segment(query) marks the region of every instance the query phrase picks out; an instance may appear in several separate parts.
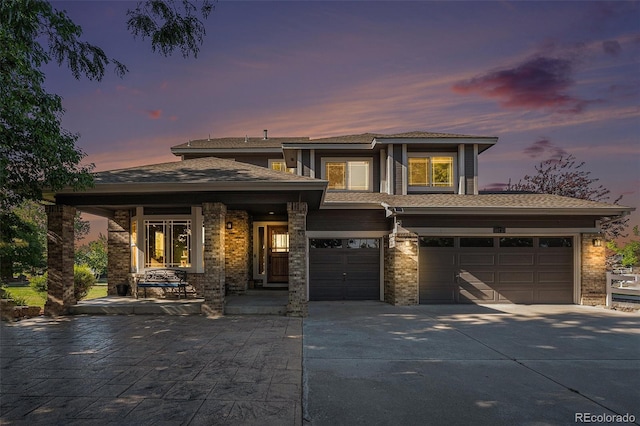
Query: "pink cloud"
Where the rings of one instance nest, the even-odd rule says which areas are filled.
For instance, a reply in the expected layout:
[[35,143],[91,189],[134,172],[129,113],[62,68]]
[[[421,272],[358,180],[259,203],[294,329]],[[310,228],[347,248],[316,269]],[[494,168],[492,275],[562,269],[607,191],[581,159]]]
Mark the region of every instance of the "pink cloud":
[[567,59],[537,56],[511,68],[493,71],[453,85],[452,90],[459,94],[477,93],[485,97],[497,99],[501,105],[508,108],[551,109],[559,112],[580,113],[591,102],[569,95],[568,90],[574,83],[572,79],[573,69],[573,62]]
[[534,142],[524,149],[523,152],[532,158],[536,158],[546,153],[549,155],[549,159],[557,160],[564,156],[568,154],[564,149],[555,145],[548,139],[541,139]]
[[146,111],[147,115],[150,119],[156,120],[161,118],[162,112],[162,110],[158,109],[156,110],[148,110]]

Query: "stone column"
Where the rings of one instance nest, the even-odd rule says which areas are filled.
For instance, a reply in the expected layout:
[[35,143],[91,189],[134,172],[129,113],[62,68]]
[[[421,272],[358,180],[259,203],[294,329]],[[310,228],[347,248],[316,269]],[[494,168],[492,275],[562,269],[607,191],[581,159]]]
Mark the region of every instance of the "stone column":
[[225,224],[230,223],[232,229],[225,228],[225,278],[227,287],[232,294],[239,294],[244,293],[247,289],[249,274],[249,216],[247,212],[234,210],[235,211],[227,211]]
[[[581,235],[581,250],[580,254],[581,258],[581,273],[580,304],[585,305],[604,305],[606,302],[606,259],[604,238],[602,234],[596,233],[586,233]],[[603,242],[600,247],[593,246],[593,239],[599,239]]]
[[289,299],[287,309],[287,316],[307,317],[308,313],[307,288],[307,258],[306,218],[308,209],[306,202],[287,202],[288,222],[289,244]]
[[129,210],[116,210],[113,218],[108,219],[108,262],[107,266],[108,284],[108,295],[116,295],[116,285],[121,284],[130,284],[129,280],[131,269],[131,249],[130,234],[131,218]]
[[203,255],[204,259],[204,268],[203,291],[204,302],[202,306],[202,313],[208,316],[220,316],[224,314],[225,283],[225,221],[227,209],[225,205],[221,203],[203,203],[203,219],[205,236],[204,251]]
[[44,309],[45,315],[54,316],[68,314],[70,306],[76,303],[74,295],[74,256],[75,252],[74,241],[74,222],[76,211],[74,207],[59,205],[48,205],[46,209],[48,230],[47,234],[48,264],[47,299]]
[[407,232],[405,233],[398,233],[393,235],[393,244],[390,244],[390,237],[385,237],[384,258],[384,301],[393,305],[405,306],[418,304],[418,235]]

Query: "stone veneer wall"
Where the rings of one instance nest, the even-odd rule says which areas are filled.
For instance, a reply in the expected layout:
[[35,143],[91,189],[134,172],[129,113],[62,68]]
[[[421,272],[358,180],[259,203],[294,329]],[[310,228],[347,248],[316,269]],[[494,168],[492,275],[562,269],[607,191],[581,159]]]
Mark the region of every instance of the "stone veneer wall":
[[221,203],[203,203],[203,221],[205,232],[204,267],[203,290],[202,295],[205,299],[202,308],[203,314],[210,316],[219,316],[224,314],[225,280],[225,227],[227,210],[225,205]]
[[108,219],[108,262],[107,266],[108,282],[108,287],[107,291],[108,295],[116,295],[116,284],[131,284],[131,257],[130,234],[131,218],[128,210],[116,210],[113,218]]
[[288,221],[289,243],[289,299],[287,309],[287,315],[304,317],[308,316],[307,288],[307,248],[306,225],[306,219],[308,207],[305,202],[287,202]]
[[249,217],[247,211],[240,211],[235,210],[227,212],[225,221],[232,223],[232,229],[225,229],[225,263],[226,285],[228,292],[234,294],[239,294],[243,293],[247,290],[249,266]]
[[418,304],[418,235],[411,233],[399,233],[395,235],[395,247],[389,248],[389,237],[384,237],[384,298],[385,302],[395,305],[414,305]]
[[594,247],[593,240],[597,238],[604,240],[603,236],[598,233],[586,233],[581,235],[581,269],[580,273],[581,277],[580,304],[585,305],[604,305],[606,302],[606,264],[605,245],[603,240],[602,247]]
[[67,314],[70,306],[76,303],[74,296],[74,257],[75,253],[74,240],[74,220],[76,211],[74,207],[59,205],[50,205],[45,207],[47,216],[48,278],[48,287],[47,300],[44,307],[44,314],[52,316]]

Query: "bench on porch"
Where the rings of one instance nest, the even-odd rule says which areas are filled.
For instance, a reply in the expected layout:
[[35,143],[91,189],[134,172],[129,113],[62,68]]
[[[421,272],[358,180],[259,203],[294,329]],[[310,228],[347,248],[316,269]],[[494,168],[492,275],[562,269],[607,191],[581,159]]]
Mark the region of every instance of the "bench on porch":
[[[173,269],[153,269],[145,271],[144,275],[139,277],[136,282],[137,288],[144,288],[144,297],[147,298],[146,291],[147,288],[153,288],[172,289],[177,292],[179,299],[181,289],[186,300],[187,297],[187,292],[186,288],[188,284],[187,279],[187,272],[183,270]],[[137,289],[136,291],[136,299],[137,297]]]

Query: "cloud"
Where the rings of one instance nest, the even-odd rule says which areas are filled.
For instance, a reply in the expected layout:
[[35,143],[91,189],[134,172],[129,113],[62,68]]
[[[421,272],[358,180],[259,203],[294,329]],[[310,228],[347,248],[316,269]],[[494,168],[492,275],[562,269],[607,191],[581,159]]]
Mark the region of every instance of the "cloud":
[[156,110],[146,110],[146,113],[147,115],[150,119],[155,120],[160,119],[162,115],[162,110],[158,109]]
[[555,145],[548,139],[541,139],[534,142],[522,151],[531,158],[535,158],[539,157],[545,153],[549,155],[549,159],[553,159],[556,160],[568,154],[564,149]]
[[621,45],[617,40],[608,40],[602,42],[602,47],[605,53],[612,56],[618,56],[621,51],[622,50]]
[[580,99],[569,94],[568,90],[574,83],[572,79],[573,69],[573,61],[569,59],[540,56],[536,56],[512,68],[494,71],[454,84],[452,88],[454,92],[460,94],[477,93],[485,97],[498,99],[501,105],[507,108],[550,109],[557,112],[580,113],[591,101]]

